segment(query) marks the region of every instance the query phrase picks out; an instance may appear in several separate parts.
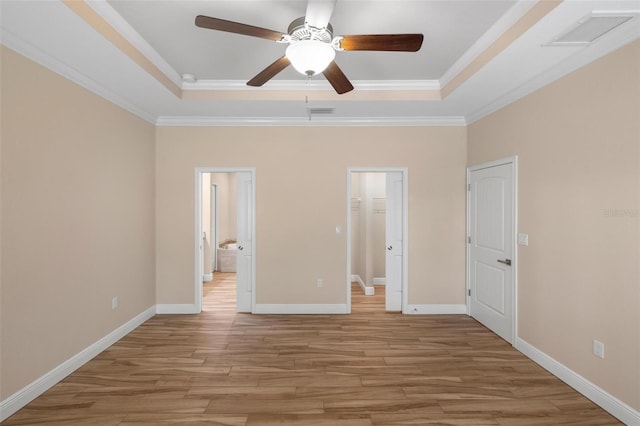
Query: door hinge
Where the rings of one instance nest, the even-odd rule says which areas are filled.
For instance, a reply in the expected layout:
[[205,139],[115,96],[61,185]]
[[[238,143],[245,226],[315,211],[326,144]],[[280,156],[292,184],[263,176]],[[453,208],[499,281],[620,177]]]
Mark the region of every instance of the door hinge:
[[471,296],[471,289],[468,289],[468,296]]
[[468,184],[468,190],[470,193],[471,188],[471,184]]
[[471,238],[472,237],[468,236],[468,244],[471,244]]

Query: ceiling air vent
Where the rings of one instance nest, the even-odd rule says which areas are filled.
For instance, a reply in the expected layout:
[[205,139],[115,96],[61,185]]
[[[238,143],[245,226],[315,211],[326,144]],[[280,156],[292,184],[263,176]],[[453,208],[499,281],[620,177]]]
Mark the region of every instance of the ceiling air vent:
[[335,110],[335,107],[307,107],[308,114],[311,115],[324,115],[333,114]]
[[593,13],[579,21],[574,25],[547,44],[549,46],[575,46],[588,45],[609,32],[633,18],[634,14],[601,14]]

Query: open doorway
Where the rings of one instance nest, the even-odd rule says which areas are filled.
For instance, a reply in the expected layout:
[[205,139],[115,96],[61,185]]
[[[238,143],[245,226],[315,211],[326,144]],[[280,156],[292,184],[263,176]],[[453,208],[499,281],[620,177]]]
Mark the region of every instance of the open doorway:
[[406,304],[406,289],[408,264],[406,256],[407,232],[407,223],[406,194],[407,188],[406,169],[382,168],[348,169],[348,214],[347,219],[348,239],[348,304],[352,310],[361,310],[402,311]]
[[353,172],[351,182],[351,232],[349,236],[351,240],[351,253],[352,310],[366,307],[384,310],[385,290],[385,253],[386,233],[385,229],[386,219],[386,174],[379,172]]
[[255,250],[254,231],[254,169],[214,168],[197,168],[196,173],[196,241],[197,245],[195,291],[196,306],[199,313],[204,307],[208,310],[227,310],[231,308],[240,312],[251,312],[254,304],[254,293],[255,261],[253,255]]
[[235,309],[236,305],[237,238],[236,218],[237,214],[236,191],[236,174],[231,172],[218,172],[214,173],[202,173],[202,217],[203,239],[203,310]]

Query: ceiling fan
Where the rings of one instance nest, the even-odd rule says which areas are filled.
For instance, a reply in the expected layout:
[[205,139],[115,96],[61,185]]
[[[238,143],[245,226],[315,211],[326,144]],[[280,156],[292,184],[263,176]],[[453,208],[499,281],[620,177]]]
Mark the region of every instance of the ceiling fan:
[[250,86],[262,86],[291,64],[298,71],[309,78],[321,72],[339,95],[353,90],[353,85],[335,62],[335,51],[393,51],[416,52],[421,48],[424,34],[386,34],[333,36],[333,28],[329,22],[336,0],[309,0],[305,16],[294,20],[289,26],[286,34],[281,32],[222,19],[199,15],[194,19],[197,27],[257,37],[288,44],[285,55],[275,61],[246,83]]

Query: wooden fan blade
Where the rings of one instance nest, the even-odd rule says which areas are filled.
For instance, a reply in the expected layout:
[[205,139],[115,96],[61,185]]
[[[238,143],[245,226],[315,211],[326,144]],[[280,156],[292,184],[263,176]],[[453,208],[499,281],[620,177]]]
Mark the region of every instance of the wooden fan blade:
[[340,45],[344,50],[359,51],[397,51],[416,52],[421,48],[424,36],[421,34],[387,34],[385,35],[347,35],[340,41]]
[[276,75],[287,67],[290,63],[289,59],[285,55],[268,66],[249,81],[248,80],[247,85],[257,87],[262,86]]
[[283,33],[272,30],[226,20],[200,15],[198,15],[195,20],[195,25],[202,28],[227,32],[250,36],[262,38],[275,41],[280,41],[283,37]]
[[323,74],[338,94],[342,94],[346,93],[350,91],[354,88],[349,80],[346,76],[338,66],[334,60],[329,65],[323,72]]
[[307,8],[305,16],[305,21],[311,26],[317,28],[326,28],[330,20],[336,1],[337,0],[308,0]]

